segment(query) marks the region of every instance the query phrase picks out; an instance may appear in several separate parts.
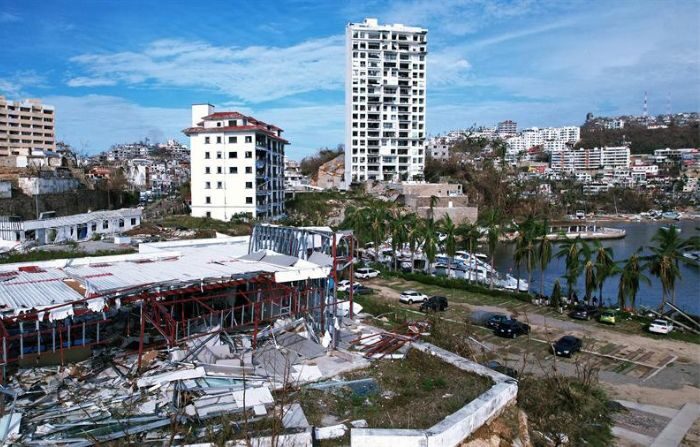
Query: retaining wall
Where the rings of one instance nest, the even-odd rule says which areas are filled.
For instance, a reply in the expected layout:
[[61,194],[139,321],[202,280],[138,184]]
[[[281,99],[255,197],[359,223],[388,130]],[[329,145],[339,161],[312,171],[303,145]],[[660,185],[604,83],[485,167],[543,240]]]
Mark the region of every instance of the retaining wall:
[[463,358],[455,354],[428,343],[414,343],[411,347],[426,353],[437,356],[442,360],[462,370],[490,378],[494,383],[492,387],[457,411],[427,430],[377,429],[351,429],[351,447],[394,447],[398,446],[423,447],[455,447],[479,428],[499,415],[506,407],[515,402],[518,390],[517,381],[510,377]]

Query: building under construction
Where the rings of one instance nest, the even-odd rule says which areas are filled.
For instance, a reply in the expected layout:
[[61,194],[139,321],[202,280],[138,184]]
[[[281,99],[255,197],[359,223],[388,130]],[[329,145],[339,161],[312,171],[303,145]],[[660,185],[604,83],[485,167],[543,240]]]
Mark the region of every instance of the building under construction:
[[337,340],[335,319],[353,313],[352,288],[341,300],[334,284],[343,277],[352,280],[354,240],[351,232],[334,232],[328,228],[300,228],[265,225],[257,225],[250,236],[241,237],[175,241],[141,244],[136,254],[1,265],[0,270],[0,329],[3,372],[11,364],[28,365],[46,363],[60,363],[99,344],[114,344],[139,351],[139,364],[145,347],[172,347],[184,341],[217,331],[251,331],[254,344],[260,329],[279,318],[303,316],[314,331],[333,343]]

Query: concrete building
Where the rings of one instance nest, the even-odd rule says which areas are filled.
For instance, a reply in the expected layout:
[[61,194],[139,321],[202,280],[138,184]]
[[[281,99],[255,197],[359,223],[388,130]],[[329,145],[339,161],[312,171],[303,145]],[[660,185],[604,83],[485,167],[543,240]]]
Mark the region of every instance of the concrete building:
[[588,148],[575,149],[571,148],[552,152],[551,156],[550,165],[551,169],[556,171],[573,172],[606,168],[619,168],[617,167],[629,168],[630,164],[630,151],[629,147],[623,146],[618,147]]
[[510,120],[505,120],[507,121],[499,122],[497,125],[496,133],[501,136],[512,136],[517,134],[517,122]]
[[207,217],[227,221],[237,215],[245,215],[251,218],[274,219],[284,216],[284,146],[289,142],[282,137],[283,129],[237,112],[214,112],[214,106],[207,104],[194,104],[192,108],[192,126],[183,131],[190,139],[192,215],[196,217]]
[[405,182],[396,186],[399,193],[397,201],[418,214],[421,217],[426,218],[432,216],[436,221],[442,218],[448,214],[455,224],[468,223],[474,223],[478,216],[478,207],[470,206],[468,198],[463,194],[461,184],[409,182]]
[[15,156],[31,156],[34,151],[52,152],[56,150],[55,139],[55,111],[53,106],[43,104],[37,99],[29,99],[22,101],[10,101],[0,95],[0,157]]
[[381,26],[377,20],[368,18],[363,23],[350,23],[346,30],[346,88],[345,109],[346,113],[345,148],[345,185],[349,186],[351,182],[363,182],[368,180],[393,181],[422,178],[425,160],[424,145],[425,136],[427,29],[399,24]]
[[300,163],[297,161],[289,159],[285,155],[284,160],[284,181],[285,189],[288,190],[294,189],[302,186],[308,184],[308,178],[301,173]]
[[0,239],[11,242],[20,242],[35,241],[39,245],[70,241],[83,241],[90,240],[94,234],[117,234],[131,229],[141,224],[141,209],[135,208],[126,208],[117,210],[102,211],[36,220],[22,220],[16,217],[8,216],[0,216]]
[[18,188],[27,195],[57,194],[77,190],[81,185],[79,180],[73,177],[54,175],[43,175],[38,177],[34,176],[18,176]]

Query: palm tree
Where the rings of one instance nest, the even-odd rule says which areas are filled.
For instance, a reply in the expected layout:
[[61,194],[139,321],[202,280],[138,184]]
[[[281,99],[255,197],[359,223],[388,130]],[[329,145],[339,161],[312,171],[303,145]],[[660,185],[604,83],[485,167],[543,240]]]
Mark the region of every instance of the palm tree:
[[540,292],[544,297],[544,273],[546,269],[551,261],[553,253],[552,252],[552,243],[551,239],[547,238],[548,228],[548,223],[546,218],[539,230],[539,242],[537,250],[537,257],[539,262],[540,272]]
[[438,239],[436,235],[436,230],[434,222],[432,219],[428,219],[423,222],[422,228],[423,246],[423,250],[428,262],[428,273],[432,275],[432,264],[434,263],[437,253]]
[[614,275],[620,271],[614,260],[614,253],[612,247],[605,247],[598,241],[596,241],[594,247],[595,255],[595,273],[597,280],[599,292],[599,306],[603,306],[603,287],[606,279]]
[[422,240],[422,230],[419,224],[416,214],[408,214],[407,223],[407,241],[409,245],[409,249],[411,253],[411,273],[415,272],[414,271],[414,267],[415,253],[417,249],[421,244]]
[[467,269],[466,276],[468,281],[471,281],[471,276],[472,266],[471,257],[473,253],[473,248],[478,242],[480,234],[475,224],[467,223],[462,223],[457,228],[456,232],[459,237],[460,243],[459,245],[465,249],[469,254],[467,261]]
[[379,262],[380,248],[380,243],[385,237],[386,233],[387,213],[386,209],[382,207],[376,208],[364,208],[367,210],[369,225],[369,229],[372,236],[372,240],[375,252],[375,261]]
[[397,252],[401,250],[407,238],[407,219],[406,215],[402,214],[399,209],[395,209],[393,213],[392,218],[389,224],[391,232],[391,241],[393,256],[394,271],[397,270],[398,257]]
[[582,240],[580,244],[580,249],[579,253],[581,258],[581,262],[583,266],[585,293],[585,300],[590,306],[592,299],[592,294],[598,284],[598,279],[596,273],[596,265],[593,251],[588,243]]
[[448,214],[445,214],[440,223],[440,229],[443,234],[445,234],[446,238],[444,242],[445,251],[448,256],[448,277],[452,276],[451,275],[451,267],[452,259],[455,255],[456,249],[456,227]]
[[651,274],[659,278],[662,285],[662,301],[658,309],[662,310],[670,297],[671,303],[675,304],[675,284],[677,280],[681,278],[679,266],[679,260],[686,262],[682,254],[683,250],[692,246],[693,242],[692,238],[685,240],[679,237],[680,231],[674,226],[667,228],[659,228],[657,232],[652,239],[653,245],[648,247],[652,254],[647,257],[649,264],[649,269]]
[[645,266],[641,264],[641,259],[639,255],[641,249],[630,256],[622,268],[618,286],[618,299],[620,308],[626,308],[628,298],[629,300],[629,307],[634,309],[637,294],[639,290],[641,280],[651,285],[650,279],[643,273]]
[[559,280],[555,280],[555,281],[551,295],[551,305],[557,309],[561,306],[561,286]]
[[537,224],[531,215],[523,222],[514,226],[517,232],[516,243],[516,249],[514,253],[514,259],[517,271],[517,290],[520,291],[520,266],[522,261],[525,261],[526,269],[528,272],[528,289],[532,279],[532,272],[536,255],[534,241],[536,237],[537,229]]
[[580,237],[572,239],[564,239],[561,243],[560,248],[556,255],[557,258],[565,258],[566,271],[565,278],[567,282],[567,292],[569,300],[572,300],[578,278],[581,272],[581,265],[579,257],[581,246],[584,243]]
[[439,203],[439,199],[436,195],[431,195],[430,197],[429,212],[429,218],[431,221],[434,220],[434,207]]
[[494,209],[490,209],[485,214],[484,219],[484,223],[487,229],[487,242],[490,258],[490,262],[492,271],[489,286],[492,290],[494,284],[495,270],[495,253],[496,247],[503,230],[501,226],[502,218],[500,212]]

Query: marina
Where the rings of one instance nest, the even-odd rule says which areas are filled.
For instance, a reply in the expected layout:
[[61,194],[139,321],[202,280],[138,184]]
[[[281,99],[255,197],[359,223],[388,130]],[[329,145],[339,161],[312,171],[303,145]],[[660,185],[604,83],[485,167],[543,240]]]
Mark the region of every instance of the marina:
[[595,223],[570,223],[568,224],[554,225],[550,226],[548,233],[546,237],[551,240],[562,240],[580,238],[586,240],[620,239],[625,237],[626,233],[624,229],[599,226]]

